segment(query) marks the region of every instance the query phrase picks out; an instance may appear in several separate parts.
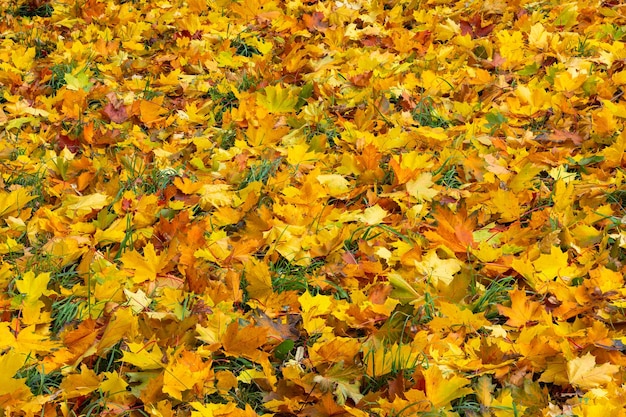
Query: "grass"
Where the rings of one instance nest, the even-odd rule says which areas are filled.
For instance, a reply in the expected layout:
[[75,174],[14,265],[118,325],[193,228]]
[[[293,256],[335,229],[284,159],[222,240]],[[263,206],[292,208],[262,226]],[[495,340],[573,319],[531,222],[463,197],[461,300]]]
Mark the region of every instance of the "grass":
[[246,173],[238,188],[239,190],[243,189],[253,182],[261,182],[265,185],[271,176],[275,174],[282,161],[282,158],[278,158],[273,160],[264,159],[250,167]]
[[387,225],[382,224],[363,226],[356,228],[344,242],[344,249],[348,252],[355,253],[358,249],[359,240],[367,241],[372,240],[386,233],[392,235],[405,242],[412,243],[411,237],[402,233]]
[[82,279],[76,269],[78,264],[72,264],[62,268],[51,271],[50,285],[55,288],[59,288],[72,289],[76,285],[82,283]]
[[218,133],[219,145],[220,148],[226,150],[230,149],[234,145],[237,135],[237,131],[234,129],[218,129]]
[[53,371],[48,373],[45,371],[45,367],[42,363],[41,365],[27,367],[19,371],[15,376],[15,378],[26,378],[25,384],[30,388],[32,395],[48,395],[52,394],[58,390],[63,377],[60,370]]
[[46,85],[56,91],[58,90],[66,84],[65,75],[67,74],[71,74],[74,69],[75,65],[68,63],[61,63],[55,64],[50,68],[52,74]]
[[446,128],[450,126],[450,122],[440,115],[436,109],[432,98],[428,97],[423,97],[417,104],[415,108],[412,112],[412,118],[421,126]]
[[605,194],[607,202],[619,205],[624,213],[626,215],[626,190],[620,189],[613,191]]
[[464,416],[480,416],[483,411],[483,406],[476,400],[476,395],[472,394],[467,396],[464,396],[452,402],[452,411]]
[[478,287],[475,281],[473,285],[472,292],[474,295],[480,294],[476,300],[471,303],[471,311],[474,313],[484,312],[487,319],[493,319],[498,315],[494,308],[496,305],[506,303],[510,301],[509,292],[514,289],[517,281],[513,276],[507,276],[497,280],[491,280],[484,290],[478,288]]
[[309,265],[305,266],[297,265],[280,256],[279,260],[270,264],[270,268],[273,290],[279,293],[287,291],[296,291],[300,293],[307,291],[310,287],[308,281],[308,277],[312,275],[315,271],[324,265],[324,260],[313,260]]
[[51,314],[52,319],[51,330],[52,333],[57,334],[67,325],[69,324],[79,316],[80,310],[80,306],[79,302],[83,299],[71,295],[64,298],[62,298],[53,302],[51,308],[52,313]]
[[178,170],[170,167],[159,169],[152,163],[148,164],[140,158],[133,156],[122,156],[120,159],[121,163],[125,170],[125,181],[122,182],[120,189],[116,197],[116,201],[120,198],[124,191],[132,191],[138,195],[151,195],[153,194],[160,195],[165,189],[180,173]]
[[122,351],[123,344],[122,340],[109,349],[105,354],[105,355],[97,358],[93,366],[93,369],[95,373],[99,374],[103,372],[115,372],[119,370],[122,365],[123,349]]
[[255,55],[260,55],[259,50],[255,47],[244,42],[241,38],[237,37],[231,41],[231,45],[235,50],[235,55],[243,56],[249,58]]
[[46,18],[52,16],[54,10],[52,5],[48,2],[46,2],[39,4],[35,1],[26,1],[16,6],[15,8],[8,10],[8,13],[16,17],[41,17]]
[[[26,207],[36,209],[44,204],[46,196],[44,190],[44,182],[46,178],[45,170],[41,170],[31,173],[22,170],[20,171],[11,171],[8,177],[4,179],[5,187],[9,188],[13,185],[18,185],[30,188],[31,193],[30,194],[35,196],[35,198],[26,204]],[[16,160],[18,155],[15,155]]]
[[203,400],[204,404],[227,404],[231,402],[236,403],[237,407],[244,410],[248,404],[258,415],[263,415],[269,411],[264,406],[264,391],[256,383],[252,382],[248,384],[239,381],[237,388],[230,389],[226,394],[215,393],[205,396]]
[[463,184],[459,179],[456,166],[452,166],[445,171],[444,171],[441,177],[434,183],[444,186],[448,188],[459,189]]
[[[385,345],[376,349],[371,349],[363,354],[363,362],[366,363],[370,360],[374,360],[374,356],[379,349],[383,349],[385,361],[391,361],[385,365],[385,369],[389,364],[390,372],[382,374],[376,374],[376,370],[373,366],[373,375],[364,375],[363,382],[362,393],[366,395],[369,393],[375,393],[380,391],[387,387],[390,381],[397,378],[401,373],[408,386],[416,382],[413,377],[415,371],[419,368],[428,366],[426,356],[422,353],[415,355],[414,358],[408,357],[403,357],[401,348],[405,345],[401,342],[393,345]],[[397,346],[396,355],[392,354],[392,346]]]
[[218,87],[212,87],[207,91],[206,96],[212,100],[214,105],[213,108],[213,116],[218,127],[221,127],[224,113],[233,109],[238,108],[239,104],[239,101],[233,92],[229,90],[224,91]]
[[326,118],[318,122],[314,126],[306,125],[304,126],[304,130],[306,137],[307,143],[312,143],[317,135],[324,135],[329,146],[332,147],[336,146],[336,139],[340,139],[341,135],[339,131],[332,120],[328,116]]
[[[264,407],[264,392],[260,386],[253,381],[246,383],[239,381],[236,388],[231,388],[227,394],[213,393],[204,397],[204,403],[211,403],[226,404],[230,402],[235,402],[238,408],[245,409],[247,404],[260,415],[269,411]],[[238,357],[218,357],[213,360],[218,364],[214,367],[215,371],[228,371],[237,377],[248,370],[258,369],[256,365],[244,358]]]

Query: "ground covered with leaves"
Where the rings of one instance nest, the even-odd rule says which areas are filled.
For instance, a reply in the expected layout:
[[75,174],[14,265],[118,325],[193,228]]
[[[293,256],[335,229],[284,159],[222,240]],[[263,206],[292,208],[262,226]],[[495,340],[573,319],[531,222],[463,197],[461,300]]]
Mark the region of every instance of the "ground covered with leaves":
[[626,10],[621,2],[378,0],[299,1],[221,0],[44,1],[0,0],[0,287],[0,407],[5,416],[388,416],[572,416],[625,415],[626,341],[626,213],[625,160]]

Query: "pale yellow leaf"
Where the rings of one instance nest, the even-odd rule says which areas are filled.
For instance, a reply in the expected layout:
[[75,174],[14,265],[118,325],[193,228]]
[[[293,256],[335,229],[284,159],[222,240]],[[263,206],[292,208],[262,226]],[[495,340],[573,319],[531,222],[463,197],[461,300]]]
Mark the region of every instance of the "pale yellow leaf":
[[610,383],[613,379],[613,375],[619,371],[619,366],[606,363],[596,366],[596,358],[590,353],[580,357],[567,362],[567,373],[569,381],[573,386],[584,389],[595,388]]
[[368,225],[373,225],[380,224],[388,214],[388,212],[382,208],[377,204],[374,206],[366,208],[363,213],[358,219]]

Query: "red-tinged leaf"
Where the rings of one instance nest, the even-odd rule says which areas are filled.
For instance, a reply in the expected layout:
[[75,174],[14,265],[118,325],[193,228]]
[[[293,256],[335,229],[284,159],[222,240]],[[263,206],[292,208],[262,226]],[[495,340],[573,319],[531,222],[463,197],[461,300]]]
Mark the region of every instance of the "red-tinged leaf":
[[468,248],[477,246],[473,238],[473,233],[476,223],[476,215],[469,216],[465,208],[462,208],[456,213],[445,207],[437,209],[433,214],[433,218],[437,221],[436,231],[426,231],[425,235],[431,239],[440,243],[446,246],[457,253],[466,253]]
[[302,19],[306,27],[310,31],[317,31],[328,28],[328,23],[324,21],[326,16],[321,12],[316,11],[311,14],[303,14]]
[[487,36],[492,32],[495,27],[495,24],[490,24],[488,25],[475,28],[475,33],[477,37],[483,37]]
[[378,45],[382,42],[379,36],[375,36],[371,35],[369,36],[364,36],[360,41],[361,44],[366,47],[370,47]]
[[109,102],[104,106],[103,113],[108,117],[110,121],[117,123],[121,123],[125,122],[128,118],[128,114],[124,105],[119,105],[117,108],[113,103]]
[[466,35],[468,34],[474,36],[474,33],[472,25],[467,21],[462,20],[460,23],[461,33],[462,35]]
[[58,134],[56,143],[59,150],[63,150],[63,149],[67,148],[70,152],[75,153],[80,149],[80,144],[79,140],[75,138],[71,138],[64,134]]

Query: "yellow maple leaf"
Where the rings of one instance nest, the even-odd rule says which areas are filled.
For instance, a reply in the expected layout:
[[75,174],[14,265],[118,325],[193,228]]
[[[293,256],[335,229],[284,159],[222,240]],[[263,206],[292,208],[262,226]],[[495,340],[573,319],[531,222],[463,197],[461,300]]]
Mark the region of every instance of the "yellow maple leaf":
[[19,369],[25,365],[25,358],[14,350],[10,350],[0,355],[0,395],[11,393],[16,391],[22,387],[26,387],[25,382],[27,378],[17,379],[13,378]]
[[473,393],[473,390],[465,387],[470,384],[471,380],[455,375],[453,375],[448,378],[444,377],[440,369],[437,365],[433,365],[423,371],[425,383],[425,391],[428,399],[436,409],[441,408],[446,408],[450,406],[451,401],[466,395]]
[[379,224],[388,216],[388,212],[382,208],[377,204],[375,206],[369,207],[364,210],[363,214],[359,216],[359,220],[370,226],[373,225]]
[[232,203],[234,197],[230,185],[226,184],[205,184],[200,188],[199,193],[201,195],[200,204],[204,210],[209,210],[210,208],[228,205]]
[[86,365],[81,365],[81,374],[72,374],[65,377],[59,387],[63,392],[64,398],[68,399],[83,396],[98,389],[100,385],[100,379],[93,370],[89,369]]
[[46,328],[39,328],[35,325],[31,325],[20,330],[15,339],[15,348],[17,352],[23,354],[25,357],[37,353],[46,353],[57,349],[60,343],[50,338],[49,330]]
[[373,378],[381,377],[390,373],[395,370],[412,369],[419,363],[421,353],[412,346],[407,344],[399,345],[396,343],[388,347],[372,349],[364,355],[364,361],[366,365],[366,371],[367,375]]
[[125,288],[124,293],[128,301],[128,305],[135,314],[137,314],[149,308],[152,302],[152,299],[148,298],[144,291],[140,289],[135,292],[133,292]]
[[44,315],[43,318],[41,310],[45,303],[39,300],[41,296],[54,293],[46,288],[50,279],[50,273],[42,273],[35,276],[34,272],[30,271],[23,275],[21,280],[16,281],[16,287],[20,293],[24,296],[22,303],[23,322],[28,325],[47,320]]
[[418,293],[400,274],[394,273],[390,273],[388,276],[389,283],[392,285],[393,289],[391,295],[394,298],[400,300],[400,302],[405,303],[414,304],[418,302],[423,299],[423,296]]
[[523,414],[526,408],[522,405],[515,403],[511,393],[511,388],[505,388],[499,392],[498,396],[493,400],[490,408],[493,412],[496,417],[509,417],[516,414],[516,411]]
[[511,303],[511,307],[507,307],[499,305],[497,307],[499,312],[509,318],[506,324],[515,327],[521,327],[537,319],[541,311],[541,305],[534,301],[529,300],[526,295],[525,291],[518,289],[516,289],[510,292]]
[[32,271],[28,271],[23,275],[21,279],[15,282],[16,287],[20,292],[25,295],[27,301],[34,301],[39,299],[43,295],[48,295],[53,293],[53,291],[48,290],[47,286],[50,279],[50,273],[41,273],[37,275]]
[[106,351],[121,340],[130,335],[136,334],[138,326],[137,319],[133,314],[131,309],[122,307],[117,310],[114,319],[110,320],[100,340],[98,347],[98,354]]
[[453,279],[455,274],[461,270],[461,263],[457,258],[444,259],[440,259],[435,250],[430,250],[421,261],[415,261],[415,265],[418,272],[428,280],[431,284],[436,286],[440,281],[445,285],[450,285]]
[[405,186],[408,193],[419,201],[431,201],[439,192],[431,187],[435,184],[433,183],[431,173],[422,173],[416,178],[408,181]]
[[149,370],[160,369],[164,367],[163,361],[163,353],[156,343],[152,342],[142,343],[128,343],[128,351],[124,351],[122,359],[125,362],[135,366],[142,370]]
[[75,75],[68,73],[65,74],[64,79],[66,82],[66,88],[69,90],[77,91],[81,89],[85,91],[89,91],[93,87],[93,83],[90,80],[89,74],[85,71],[81,71]]
[[35,196],[29,193],[28,189],[22,187],[10,192],[0,191],[0,217],[2,217],[14,215],[27,204],[27,203],[35,198]]
[[210,362],[203,362],[196,354],[187,351],[183,351],[182,355],[167,366],[163,376],[163,392],[178,400],[182,400],[182,393],[193,388],[198,385],[200,386],[209,380],[210,366]]
[[[626,131],[623,131],[616,139],[614,143],[602,150],[602,154],[605,158],[605,163],[610,167],[614,167],[623,166],[624,161],[626,158]],[[626,71],[623,72],[626,74]]]
[[102,376],[105,378],[99,387],[103,392],[111,396],[114,396],[118,394],[125,394],[128,384],[119,373],[115,372],[102,372]]
[[491,193],[492,203],[495,208],[501,215],[500,222],[511,222],[519,219],[521,212],[521,206],[518,198],[513,192],[500,189]]
[[560,248],[553,246],[550,249],[550,254],[541,254],[538,259],[532,262],[532,264],[536,272],[536,277],[541,278],[542,281],[549,281],[559,276],[560,276],[560,271],[568,267],[568,257],[567,253],[562,252]]
[[475,391],[477,398],[481,405],[489,407],[493,399],[493,394],[495,390],[496,386],[491,382],[491,376],[487,375],[483,375],[476,380],[474,386]]
[[144,123],[149,126],[165,119],[163,114],[167,113],[167,109],[162,106],[158,102],[145,100],[141,100],[139,103],[139,110],[140,120]]
[[149,243],[143,248],[143,255],[133,249],[133,250],[125,252],[120,259],[126,269],[134,270],[133,279],[134,283],[140,283],[146,281],[154,281],[166,261],[162,255],[157,255],[153,243]]
[[293,89],[289,88],[283,88],[279,83],[275,86],[268,86],[263,90],[264,94],[258,93],[257,96],[257,102],[263,106],[269,111],[275,113],[285,113],[293,111],[298,101],[298,95],[294,93]]
[[83,196],[69,195],[64,199],[63,204],[66,210],[66,215],[71,219],[76,219],[81,218],[95,211],[100,210],[111,202],[111,197],[105,194],[99,193],[92,194]]
[[338,174],[323,174],[317,176],[317,180],[325,187],[328,194],[333,197],[338,197],[347,193],[350,189],[350,184],[348,180],[343,176]]
[[25,70],[30,69],[36,57],[37,49],[34,47],[26,48],[20,45],[16,45],[16,47],[13,51],[11,55],[11,60],[16,69]]
[[227,404],[217,404],[211,403],[203,404],[199,402],[196,401],[188,403],[196,410],[191,412],[191,417],[214,417],[221,416],[234,415],[232,414],[236,409],[236,402],[231,402]]
[[596,358],[590,353],[581,357],[568,361],[567,366],[567,373],[569,381],[575,387],[584,389],[595,388],[610,383],[613,379],[613,375],[619,371],[619,366],[606,363],[596,366]]

